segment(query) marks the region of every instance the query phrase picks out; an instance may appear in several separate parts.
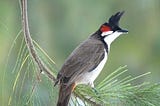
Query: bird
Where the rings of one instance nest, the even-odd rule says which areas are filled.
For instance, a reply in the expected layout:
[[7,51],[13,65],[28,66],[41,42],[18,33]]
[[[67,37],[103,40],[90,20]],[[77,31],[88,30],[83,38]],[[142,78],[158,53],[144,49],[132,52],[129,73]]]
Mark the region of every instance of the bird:
[[110,52],[110,46],[112,42],[122,34],[124,34],[128,33],[128,30],[120,28],[119,25],[119,21],[121,17],[124,13],[124,11],[120,12],[118,12],[111,16],[108,21],[101,25],[98,30],[89,36],[86,40],[79,44],[68,57],[65,61],[60,70],[58,73],[54,86],[57,86],[55,85],[59,84],[59,95],[57,103],[57,106],[68,106],[71,95],[77,85],[82,84],[92,86],[90,87],[94,88],[94,81],[98,76],[102,70],[107,60],[109,52]]

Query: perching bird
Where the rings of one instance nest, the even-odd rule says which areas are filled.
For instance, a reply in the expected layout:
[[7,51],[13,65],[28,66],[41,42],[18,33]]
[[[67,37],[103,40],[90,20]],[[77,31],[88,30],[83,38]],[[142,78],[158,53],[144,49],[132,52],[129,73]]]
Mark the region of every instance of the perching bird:
[[84,84],[89,85],[92,87],[94,87],[94,81],[100,73],[104,66],[106,62],[110,48],[111,43],[118,37],[122,34],[127,33],[128,33],[128,31],[120,28],[119,25],[119,21],[124,12],[118,12],[114,15],[113,15],[110,17],[108,22],[106,22],[100,26],[100,28],[87,39],[80,44],[70,55],[66,60],[63,65],[57,76],[57,79],[55,85],[59,83],[60,86],[59,91],[59,96],[57,104],[57,106],[68,106],[69,101],[71,94],[76,86],[79,84]]

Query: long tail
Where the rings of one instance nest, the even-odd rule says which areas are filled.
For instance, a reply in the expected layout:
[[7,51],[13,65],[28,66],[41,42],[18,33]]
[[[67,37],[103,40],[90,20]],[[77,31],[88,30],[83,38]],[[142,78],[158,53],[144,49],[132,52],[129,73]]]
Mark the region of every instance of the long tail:
[[71,96],[71,94],[75,87],[75,83],[72,84],[68,86],[69,85],[60,84],[59,94],[58,103],[57,101],[57,106],[68,106],[69,101]]

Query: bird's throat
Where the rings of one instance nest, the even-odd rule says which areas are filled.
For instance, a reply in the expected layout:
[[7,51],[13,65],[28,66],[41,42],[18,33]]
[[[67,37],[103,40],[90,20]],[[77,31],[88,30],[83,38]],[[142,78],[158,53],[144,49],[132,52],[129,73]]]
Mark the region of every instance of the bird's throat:
[[104,39],[105,43],[109,46],[107,47],[110,47],[111,43],[117,38],[121,35],[119,34],[121,33],[115,32],[114,33],[110,35],[105,37]]

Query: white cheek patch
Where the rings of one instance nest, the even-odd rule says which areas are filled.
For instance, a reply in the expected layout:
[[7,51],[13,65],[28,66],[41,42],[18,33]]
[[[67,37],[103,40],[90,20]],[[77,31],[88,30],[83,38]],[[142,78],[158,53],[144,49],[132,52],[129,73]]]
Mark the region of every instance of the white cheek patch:
[[120,37],[118,36],[122,34],[123,33],[115,32],[114,33],[110,35],[105,37],[104,40],[109,46],[117,37]]
[[102,34],[100,35],[105,36],[113,33],[113,31],[105,31],[107,32],[102,32]]

